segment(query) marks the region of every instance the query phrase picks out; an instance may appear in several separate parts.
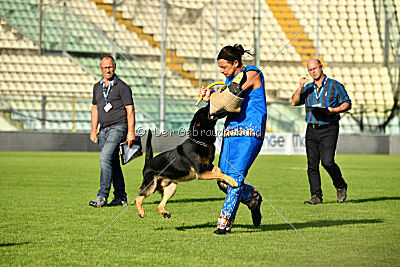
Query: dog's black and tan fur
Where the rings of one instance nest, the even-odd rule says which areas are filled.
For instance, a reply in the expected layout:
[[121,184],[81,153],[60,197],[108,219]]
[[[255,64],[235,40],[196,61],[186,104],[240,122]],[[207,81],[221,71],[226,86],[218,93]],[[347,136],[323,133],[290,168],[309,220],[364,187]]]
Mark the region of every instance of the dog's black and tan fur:
[[220,169],[212,164],[214,159],[215,149],[214,143],[216,139],[214,130],[217,119],[209,116],[209,105],[198,110],[195,114],[191,122],[189,130],[189,138],[175,148],[171,150],[164,152],[153,158],[151,142],[151,131],[149,131],[146,143],[146,152],[145,165],[143,171],[143,181],[139,191],[139,195],[135,202],[139,217],[144,217],[144,210],[142,204],[143,200],[150,195],[156,190],[162,194],[162,199],[156,210],[167,219],[172,215],[165,210],[166,202],[173,196],[176,191],[177,183],[196,179],[203,180],[220,180],[235,188],[239,185],[233,178],[222,173]]

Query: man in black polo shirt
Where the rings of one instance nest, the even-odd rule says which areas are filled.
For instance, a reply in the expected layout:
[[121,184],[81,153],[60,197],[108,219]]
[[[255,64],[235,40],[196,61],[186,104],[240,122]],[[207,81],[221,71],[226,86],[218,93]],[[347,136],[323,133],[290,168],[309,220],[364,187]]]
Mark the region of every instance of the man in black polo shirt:
[[114,199],[108,204],[109,206],[128,205],[123,174],[120,164],[119,155],[119,144],[126,140],[130,148],[135,138],[135,116],[131,88],[114,73],[116,66],[115,60],[110,56],[102,56],[100,63],[100,69],[103,75],[102,79],[94,85],[91,114],[91,121],[92,127],[89,139],[98,144],[101,150],[100,157],[100,165],[101,169],[100,180],[100,188],[95,199],[89,202],[89,206],[98,207],[106,206],[112,182],[114,189]]
[[340,117],[339,113],[347,111],[351,108],[351,101],[343,85],[337,81],[327,77],[323,72],[323,67],[321,63],[318,59],[311,59],[307,65],[309,74],[313,78],[313,82],[303,86],[308,82],[308,78],[301,78],[299,86],[292,96],[292,105],[295,106],[305,104],[307,128],[306,133],[306,149],[308,164],[308,177],[310,185],[311,199],[303,203],[308,204],[318,204],[323,201],[322,197],[321,182],[319,168],[320,161],[332,179],[334,185],[337,190],[337,202],[342,203],[346,200],[347,194],[347,185],[343,178],[339,167],[334,160],[335,153],[339,130],[339,123]]

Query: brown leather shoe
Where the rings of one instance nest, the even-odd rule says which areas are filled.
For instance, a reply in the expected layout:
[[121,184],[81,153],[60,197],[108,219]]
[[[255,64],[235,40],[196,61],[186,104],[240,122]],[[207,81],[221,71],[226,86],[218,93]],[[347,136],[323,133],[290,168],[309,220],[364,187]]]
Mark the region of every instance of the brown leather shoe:
[[337,203],[341,203],[345,202],[345,201],[347,197],[347,186],[345,186],[345,187],[341,189],[337,189]]
[[304,204],[318,204],[322,203],[323,200],[321,200],[323,199],[315,195],[313,195],[310,200],[306,201],[304,201]]

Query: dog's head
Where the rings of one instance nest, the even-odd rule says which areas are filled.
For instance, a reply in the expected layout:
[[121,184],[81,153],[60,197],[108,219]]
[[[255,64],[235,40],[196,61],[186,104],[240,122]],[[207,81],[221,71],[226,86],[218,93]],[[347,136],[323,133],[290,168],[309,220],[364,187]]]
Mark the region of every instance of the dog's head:
[[196,140],[201,141],[208,144],[212,144],[216,141],[215,130],[215,126],[218,119],[217,117],[209,115],[210,108],[208,104],[206,107],[201,108],[195,113],[193,118],[190,124],[189,135],[192,138]]

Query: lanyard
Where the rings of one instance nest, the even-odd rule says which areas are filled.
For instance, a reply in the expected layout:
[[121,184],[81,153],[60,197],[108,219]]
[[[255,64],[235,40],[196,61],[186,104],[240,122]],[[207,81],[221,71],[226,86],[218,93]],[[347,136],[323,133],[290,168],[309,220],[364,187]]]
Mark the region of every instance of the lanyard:
[[316,84],[315,83],[313,84],[314,88],[314,93],[316,97],[316,102],[318,103],[321,96],[322,96],[324,89],[324,87],[327,81],[327,76],[325,76],[325,77],[319,90],[318,92],[317,88],[318,89]]
[[113,81],[111,81],[107,89],[107,93],[106,90],[105,82],[104,80],[102,84],[103,90],[103,95],[106,103],[107,103],[108,95],[110,91],[111,86],[113,85]]

